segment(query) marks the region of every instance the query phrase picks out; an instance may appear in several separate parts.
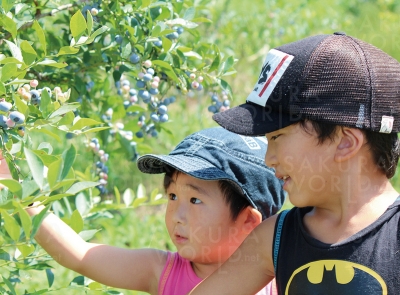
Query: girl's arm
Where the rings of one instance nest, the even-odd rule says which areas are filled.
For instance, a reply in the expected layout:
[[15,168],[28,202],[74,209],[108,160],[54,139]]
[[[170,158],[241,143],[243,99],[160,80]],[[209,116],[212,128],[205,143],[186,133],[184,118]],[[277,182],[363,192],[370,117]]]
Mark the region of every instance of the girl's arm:
[[217,270],[198,285],[188,294],[195,295],[225,295],[244,295],[255,294],[266,285],[274,278],[274,271],[272,253],[272,246],[276,216],[272,216],[264,221],[254,229],[232,256]]
[[[43,249],[48,253],[60,264],[67,268],[73,270],[98,282],[112,287],[144,291],[153,294],[157,294],[158,284],[158,280],[165,264],[167,255],[166,252],[153,249],[145,249],[131,250],[104,245],[85,242],[79,235],[54,214],[49,214],[43,221],[34,239],[43,247]],[[38,214],[45,206],[41,206],[37,208],[32,207],[27,210],[30,215]]]

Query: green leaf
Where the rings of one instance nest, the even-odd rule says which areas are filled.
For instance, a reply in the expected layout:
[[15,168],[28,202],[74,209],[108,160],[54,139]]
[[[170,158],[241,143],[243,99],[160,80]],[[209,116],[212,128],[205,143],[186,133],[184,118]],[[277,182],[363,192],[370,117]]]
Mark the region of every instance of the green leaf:
[[88,241],[94,237],[94,235],[100,230],[84,230],[86,231],[81,231],[79,234],[79,235],[83,240]]
[[32,27],[33,27],[36,32],[37,35],[41,46],[42,48],[43,54],[40,56],[46,56],[47,54],[47,46],[46,41],[45,34],[43,30],[37,21],[38,20],[35,20]]
[[119,204],[120,204],[121,200],[120,192],[119,191],[117,187],[115,185],[114,188],[114,194],[116,199],[116,203]]
[[0,82],[0,95],[6,94],[6,89],[4,83]]
[[63,68],[67,66],[68,66],[68,64],[64,62],[62,63],[57,63],[56,61],[52,60],[45,60],[36,64],[41,65],[42,65],[58,68]]
[[4,221],[4,227],[9,235],[14,241],[18,241],[19,240],[20,232],[20,227],[18,223],[15,219],[15,218],[9,215],[7,211],[3,210],[2,209],[2,214]]
[[26,118],[28,118],[29,114],[29,108],[21,99],[19,95],[15,95],[13,98],[18,111],[25,115]]
[[194,18],[196,11],[195,7],[189,7],[186,11],[183,18],[186,20],[192,20]]
[[21,185],[22,187],[22,199],[24,199],[33,195],[33,193],[37,191],[39,188],[37,184],[34,180],[24,180]]
[[72,104],[67,104],[62,106],[54,112],[49,116],[49,119],[53,118],[57,116],[60,116],[67,113],[68,112],[73,111],[79,108],[80,106],[80,104],[78,103],[70,103]]
[[17,294],[11,282],[2,275],[3,281],[7,286],[10,290],[12,294],[13,295],[17,295]]
[[83,34],[87,29],[87,25],[85,19],[80,10],[78,10],[71,18],[70,23],[70,27],[71,33],[75,40],[78,40]]
[[102,26],[102,27],[96,30],[84,43],[84,44],[88,44],[92,43],[97,36],[109,30],[110,29],[106,26]]
[[4,9],[5,13],[8,13],[13,6],[14,6],[15,2],[14,0],[2,0],[1,5],[2,8]]
[[70,46],[63,46],[65,47],[61,47],[57,55],[58,56],[71,54],[75,54],[79,52],[79,48],[75,48]]
[[49,114],[53,111],[54,111],[54,106],[52,103],[51,97],[47,91],[42,91],[40,109],[44,118],[47,118]]
[[1,179],[0,182],[2,184],[8,188],[12,193],[16,195],[20,198],[22,197],[22,188],[21,184],[17,181],[13,179]]
[[42,161],[34,152],[29,149],[25,147],[24,151],[28,165],[32,174],[33,178],[41,190],[43,189],[44,181],[43,170],[44,172],[44,165]]
[[54,133],[49,130],[45,128],[40,128],[42,129],[34,129],[30,132],[34,131],[32,132],[37,132],[49,135],[50,136],[59,142],[61,142],[61,138],[55,133]]
[[21,244],[23,245],[18,245],[17,247],[19,251],[20,251],[24,258],[25,257],[26,257],[35,251],[35,246],[32,244]]
[[71,216],[69,226],[77,233],[81,232],[83,230],[84,224],[83,218],[78,210],[74,210]]
[[212,72],[218,69],[220,64],[220,55],[219,50],[215,55],[215,57],[210,67],[209,72]]
[[232,94],[232,90],[230,86],[226,81],[221,79],[220,81],[219,79],[219,83],[222,89],[231,96]]
[[[1,14],[3,15],[0,15],[0,26],[1,26],[7,31],[11,33],[13,39],[15,39],[17,34],[17,26],[15,22],[10,18],[5,15]],[[2,3],[4,9],[4,2],[8,2],[3,0]],[[12,3],[13,3],[13,1],[9,1]]]
[[63,166],[61,174],[60,180],[63,180],[68,174],[75,160],[76,154],[76,150],[74,146],[75,145],[71,145],[69,149],[64,151],[62,155],[63,162]]
[[[16,202],[23,230],[24,230],[26,238],[29,240],[32,226],[32,222],[31,218],[27,212],[22,207],[20,203]],[[25,254],[24,256],[26,256]]]
[[141,106],[137,105],[132,105],[128,107],[126,111],[127,112],[135,112],[137,111],[142,112],[146,111],[144,110],[146,109]]
[[25,40],[21,42],[20,47],[21,49],[24,62],[28,65],[32,64],[35,60],[37,56],[37,54],[33,47],[30,45],[28,41]]
[[166,75],[176,82],[179,82],[179,80],[173,69],[169,63],[159,60],[154,60],[152,61],[153,65],[156,65],[163,69]]
[[100,131],[109,129],[112,128],[108,126],[106,127],[97,127],[88,129],[82,132],[81,134],[91,133]]
[[80,118],[70,129],[70,131],[76,130],[80,130],[86,127],[94,125],[102,125],[103,123],[92,119],[86,118]]
[[187,20],[180,18],[175,18],[177,19],[167,20],[166,23],[167,24],[172,27],[173,26],[180,26],[178,25],[188,28],[195,28],[199,25],[195,23],[188,20]]
[[31,238],[34,238],[36,234],[39,229],[41,224],[46,216],[48,215],[48,211],[51,205],[49,204],[38,214],[33,217],[32,223],[32,227]]
[[164,50],[164,52],[168,52],[172,46],[172,41],[170,39],[166,38],[162,38],[162,46]]
[[17,64],[12,63],[8,63],[3,66],[2,71],[1,80],[0,80],[1,82],[5,82],[11,78],[16,76],[18,68],[17,69]]
[[49,268],[48,268],[44,271],[46,271],[46,275],[48,283],[49,288],[53,285],[54,279],[54,275],[51,269]]
[[127,208],[128,207],[132,204],[132,203],[135,197],[135,195],[132,189],[128,188],[124,191],[123,196],[123,201]]
[[[1,60],[0,59],[0,64],[14,63],[18,64],[22,64],[24,63],[20,61],[13,57],[8,57],[6,58],[5,58]],[[29,82],[29,80],[26,81]],[[20,83],[19,81],[18,83]]]
[[70,112],[67,112],[57,124],[58,126],[67,125],[72,125],[73,121],[74,121],[75,117],[74,113],[72,111],[68,111]]
[[223,66],[220,72],[222,74],[224,74],[230,70],[234,64],[234,58],[231,56],[226,59],[226,60],[223,64]]
[[[46,199],[46,203],[50,203],[64,198],[65,197],[72,196],[71,194],[67,194],[63,193],[65,194],[59,194],[53,195],[49,197]],[[67,180],[71,182],[76,181],[74,180]],[[66,180],[63,180],[64,184],[65,184]],[[63,185],[59,185],[60,188]]]
[[91,33],[93,26],[93,18],[91,14],[89,8],[87,11],[87,18],[86,16],[87,22],[87,30],[89,37],[91,34]]
[[61,174],[63,163],[62,164],[62,159],[60,159],[56,161],[49,165],[48,170],[48,181],[50,188],[52,190],[59,180]]
[[82,191],[96,186],[100,184],[97,182],[88,181],[84,181],[82,182],[78,182],[72,185],[66,192],[66,193],[75,195],[77,193]]

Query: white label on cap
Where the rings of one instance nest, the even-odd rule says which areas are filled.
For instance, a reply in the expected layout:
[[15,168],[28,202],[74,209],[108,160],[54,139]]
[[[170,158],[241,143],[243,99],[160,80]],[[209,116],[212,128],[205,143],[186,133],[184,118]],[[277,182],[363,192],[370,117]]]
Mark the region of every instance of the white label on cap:
[[253,90],[247,98],[247,100],[262,106],[265,106],[268,99],[277,84],[286,70],[290,63],[294,57],[293,56],[275,49],[271,49],[268,53],[265,61],[262,68],[258,81]]
[[242,136],[240,134],[240,136],[244,141],[248,147],[252,150],[257,150],[261,149],[260,145],[258,144],[254,138],[250,137]]
[[390,133],[392,132],[394,119],[392,116],[382,116],[381,124],[380,133]]

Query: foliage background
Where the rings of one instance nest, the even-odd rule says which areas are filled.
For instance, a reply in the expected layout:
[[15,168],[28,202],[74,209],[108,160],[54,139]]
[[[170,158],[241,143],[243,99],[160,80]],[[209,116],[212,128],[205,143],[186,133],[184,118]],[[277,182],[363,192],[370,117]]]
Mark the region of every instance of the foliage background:
[[[250,2],[234,0],[203,1],[199,0],[197,4],[205,3],[204,10],[213,21],[209,24],[202,24],[200,29],[202,36],[207,36],[208,41],[215,43],[226,52],[239,60],[235,66],[237,73],[227,79],[233,90],[233,106],[242,103],[256,81],[259,69],[267,53],[270,48],[315,34],[329,34],[335,31],[342,31],[373,44],[400,60],[400,40],[395,37],[399,35],[400,3],[394,0],[330,0],[326,1],[308,0],[287,1],[269,0],[254,0]],[[96,242],[131,248],[151,247],[174,250],[163,224],[163,205],[158,206],[145,206],[132,210],[121,210],[113,212],[113,218],[92,221],[86,220],[85,227],[102,229],[95,237]],[[184,137],[203,128],[216,126],[207,110],[210,98],[205,94],[204,96],[186,97],[173,106],[169,111],[172,121],[168,128],[173,131],[171,135],[163,131],[158,138],[150,139],[149,145],[153,153],[167,153]],[[133,162],[121,156],[115,157],[111,154],[110,164],[111,172],[120,176],[114,177],[115,185],[121,188],[128,187],[136,188],[141,182],[150,191],[155,188],[161,189],[161,176],[141,175]],[[54,269],[55,276],[54,289],[67,286],[77,274],[57,266],[54,262],[50,262]],[[23,284],[38,288],[47,284],[47,279],[42,272],[26,271]],[[72,140],[78,148],[78,159],[75,164],[77,170],[84,170],[90,163],[85,156],[83,143],[78,137]],[[67,294],[102,294],[101,292],[76,290],[69,289]],[[396,188],[400,190],[400,182],[398,174],[392,179]],[[144,293],[120,290],[124,294],[131,295]],[[55,291],[51,294],[62,294]]]

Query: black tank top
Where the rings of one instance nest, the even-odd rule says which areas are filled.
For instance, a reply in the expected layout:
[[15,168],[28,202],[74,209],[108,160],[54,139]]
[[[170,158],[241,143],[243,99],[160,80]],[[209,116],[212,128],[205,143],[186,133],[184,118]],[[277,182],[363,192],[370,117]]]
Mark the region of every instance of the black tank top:
[[[393,203],[381,217],[372,224],[344,241],[334,244],[325,244],[311,237],[304,228],[302,220],[304,215],[312,208],[293,208],[287,214],[283,222],[277,259],[276,272],[276,279],[279,294],[290,295],[379,295],[383,294],[396,295],[400,294],[400,199]],[[276,241],[277,226],[276,224],[274,246]]]

